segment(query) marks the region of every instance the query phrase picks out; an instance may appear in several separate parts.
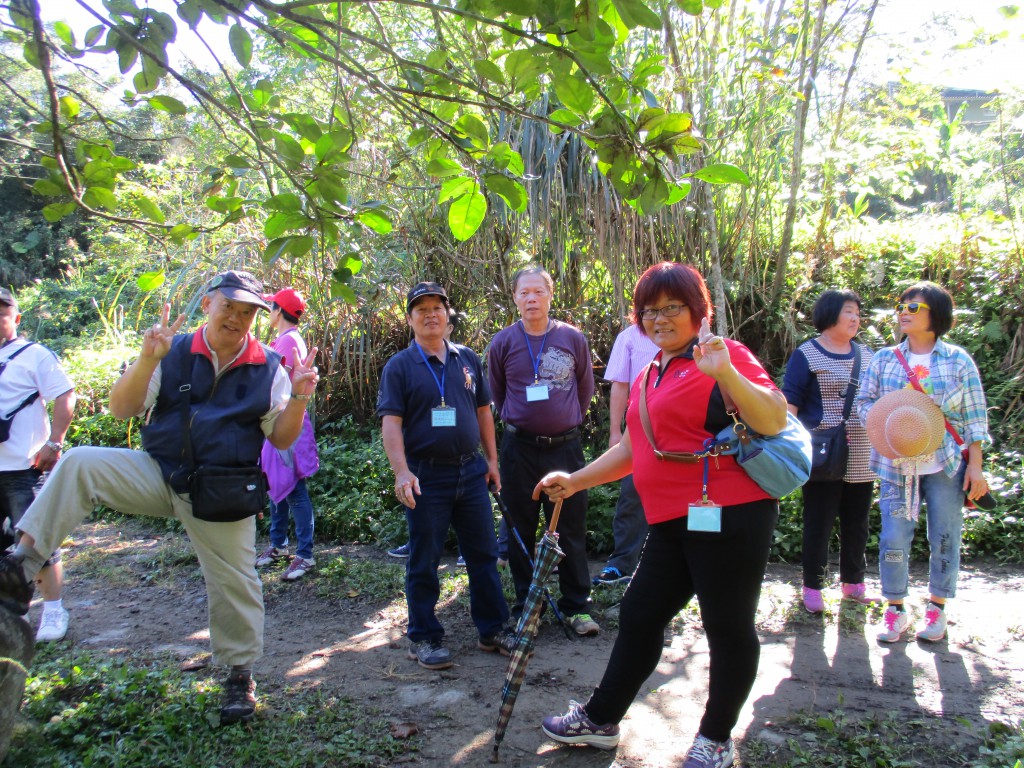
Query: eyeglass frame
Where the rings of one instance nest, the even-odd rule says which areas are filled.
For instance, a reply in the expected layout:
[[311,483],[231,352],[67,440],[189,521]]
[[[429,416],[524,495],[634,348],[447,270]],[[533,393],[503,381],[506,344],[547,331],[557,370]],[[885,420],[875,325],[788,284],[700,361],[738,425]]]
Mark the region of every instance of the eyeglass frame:
[[[650,308],[636,311],[641,320],[651,321],[655,321],[659,315],[668,318],[678,316],[685,309],[689,309],[688,305],[684,304],[668,304],[659,308]],[[668,312],[665,311],[674,308],[676,311]]]
[[930,305],[922,301],[901,302],[895,304],[894,311],[898,314],[902,314],[905,309],[909,314],[914,315],[918,314],[921,308],[927,309],[931,309]]

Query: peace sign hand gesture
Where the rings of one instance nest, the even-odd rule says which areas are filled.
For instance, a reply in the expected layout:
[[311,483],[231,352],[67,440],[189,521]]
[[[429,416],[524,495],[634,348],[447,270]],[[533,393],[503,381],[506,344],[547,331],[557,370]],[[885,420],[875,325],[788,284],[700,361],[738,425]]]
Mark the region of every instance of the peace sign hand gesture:
[[314,347],[304,359],[296,362],[291,373],[292,393],[298,396],[306,398],[313,394],[319,381],[318,368],[312,365],[318,349]]
[[140,357],[149,357],[159,360],[166,356],[170,350],[172,340],[184,322],[185,314],[179,314],[174,322],[170,324],[170,304],[165,304],[163,308],[160,321],[156,323],[145,331]]

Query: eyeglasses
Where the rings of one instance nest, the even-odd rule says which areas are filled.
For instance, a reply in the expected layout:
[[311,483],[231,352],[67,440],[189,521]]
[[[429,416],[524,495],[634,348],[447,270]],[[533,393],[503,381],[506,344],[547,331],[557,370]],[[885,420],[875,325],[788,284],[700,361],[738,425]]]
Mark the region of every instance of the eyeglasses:
[[641,310],[638,315],[644,320],[654,320],[660,315],[667,318],[677,316],[685,309],[687,309],[687,305],[670,304],[659,308],[652,308]]
[[922,309],[930,309],[930,307],[927,303],[914,301],[914,302],[905,303],[901,302],[896,304],[894,308],[896,313],[901,314],[905,309],[908,313],[913,315],[918,313]]

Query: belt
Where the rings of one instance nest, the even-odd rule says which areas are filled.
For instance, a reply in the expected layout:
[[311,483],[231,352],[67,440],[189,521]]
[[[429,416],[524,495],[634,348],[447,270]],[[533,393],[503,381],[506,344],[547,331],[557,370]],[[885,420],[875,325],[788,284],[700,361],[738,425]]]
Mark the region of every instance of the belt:
[[407,459],[410,463],[414,462],[427,465],[444,466],[460,466],[473,460],[481,455],[477,452],[473,452],[453,457],[427,457],[411,456]]
[[522,441],[540,445],[546,445],[548,446],[561,444],[579,438],[579,428],[575,427],[558,435],[551,436],[541,435],[537,435],[523,430],[507,422],[504,428],[517,439]]

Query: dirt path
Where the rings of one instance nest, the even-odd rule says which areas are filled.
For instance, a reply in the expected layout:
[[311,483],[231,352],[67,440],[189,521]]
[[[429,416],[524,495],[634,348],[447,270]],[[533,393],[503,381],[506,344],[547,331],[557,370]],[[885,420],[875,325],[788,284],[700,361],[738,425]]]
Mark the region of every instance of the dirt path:
[[[968,738],[990,720],[1007,720],[1024,710],[1024,569],[965,567],[960,580],[960,597],[950,606],[950,640],[932,646],[911,642],[883,648],[874,639],[877,617],[850,606],[826,621],[808,616],[797,605],[798,568],[772,565],[765,583],[759,616],[762,651],[759,678],[738,725],[737,736],[782,742],[772,723],[802,709],[827,713],[840,706],[850,716],[891,711],[909,718],[948,718],[951,739]],[[423,671],[405,657],[404,606],[368,605],[357,599],[319,596],[316,578],[300,584],[268,586],[265,658],[256,667],[262,692],[320,685],[386,711],[394,722],[415,722],[422,733],[421,750],[409,760],[427,766],[484,766],[488,760],[506,662],[500,656],[479,652],[466,610],[457,604],[440,611],[457,666],[441,673]],[[568,641],[556,625],[544,624],[501,753],[503,766],[611,766],[645,768],[679,764],[699,721],[706,693],[707,647],[695,615],[686,615],[667,636],[662,661],[623,723],[623,739],[616,753],[554,746],[537,727],[542,716],[563,711],[569,698],[586,699],[602,673],[616,632],[612,629],[593,639]],[[92,524],[79,529],[77,541],[67,552],[69,580],[64,600],[72,615],[71,641],[92,648],[156,650],[199,660],[208,652],[205,591],[191,571],[189,551],[174,534],[120,533],[108,524]],[[373,547],[345,547],[317,554],[322,564],[336,553],[350,559],[387,557]],[[143,580],[131,565],[143,561],[148,564]],[[924,613],[919,602],[910,603],[917,617]]]

